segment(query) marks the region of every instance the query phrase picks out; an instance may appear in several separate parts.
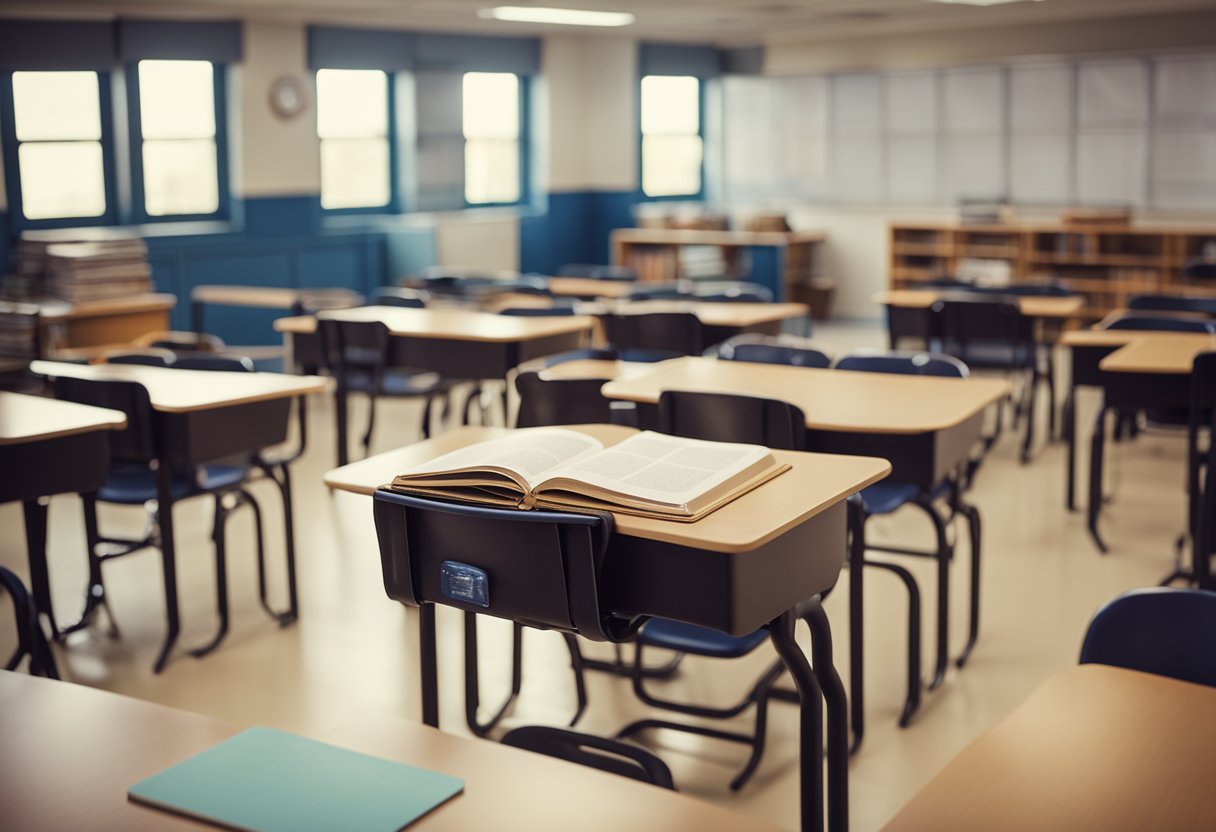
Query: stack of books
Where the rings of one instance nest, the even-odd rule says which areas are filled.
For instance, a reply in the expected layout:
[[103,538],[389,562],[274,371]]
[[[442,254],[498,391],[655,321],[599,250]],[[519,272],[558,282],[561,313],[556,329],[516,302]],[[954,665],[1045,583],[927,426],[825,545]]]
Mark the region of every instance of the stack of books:
[[18,270],[24,294],[56,298],[76,303],[142,294],[151,291],[152,283],[145,242],[134,233],[113,229],[72,229],[68,230],[25,232],[18,245]]

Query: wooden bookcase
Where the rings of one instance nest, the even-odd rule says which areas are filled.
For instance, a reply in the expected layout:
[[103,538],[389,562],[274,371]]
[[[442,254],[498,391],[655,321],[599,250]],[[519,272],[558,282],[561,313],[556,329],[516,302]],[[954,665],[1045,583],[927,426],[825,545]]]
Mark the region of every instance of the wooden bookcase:
[[889,284],[892,289],[911,288],[927,280],[960,276],[970,264],[983,263],[1006,272],[1012,282],[1059,281],[1087,298],[1082,315],[1096,319],[1126,305],[1127,298],[1138,293],[1158,293],[1216,295],[1216,288],[1183,281],[1182,270],[1186,263],[1201,256],[1216,244],[1216,228],[1161,228],[1129,226],[1042,224],[975,225],[944,222],[940,223],[893,223],[890,227],[890,261]]

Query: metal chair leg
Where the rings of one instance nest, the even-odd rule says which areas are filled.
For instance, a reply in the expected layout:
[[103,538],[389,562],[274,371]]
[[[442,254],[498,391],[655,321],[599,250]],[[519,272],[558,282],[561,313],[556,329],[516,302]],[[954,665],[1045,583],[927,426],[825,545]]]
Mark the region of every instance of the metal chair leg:
[[215,512],[212,536],[215,549],[217,600],[217,611],[219,619],[219,626],[215,636],[207,643],[189,652],[196,658],[202,658],[216,649],[226,636],[229,628],[229,609],[227,585],[226,554],[226,523],[230,510],[224,504],[224,494],[216,494],[214,498]]
[[853,495],[847,502],[850,543],[848,563],[849,567],[849,639],[850,661],[850,719],[853,737],[850,753],[855,753],[860,746],[864,735],[865,720],[864,711],[864,597],[865,507],[859,496]]
[[1105,406],[1098,411],[1091,440],[1090,476],[1089,489],[1089,503],[1087,508],[1088,528],[1092,539],[1100,552],[1104,554],[1108,552],[1108,548],[1101,536],[1098,527],[1099,516],[1103,499],[1103,471],[1104,459],[1106,410]]
[[479,698],[479,680],[476,613],[465,611],[464,616],[465,650],[465,694],[466,722],[471,732],[480,737],[485,737],[499,722],[517,698],[522,686],[522,626],[517,622],[513,623],[513,653],[511,690],[509,695],[491,718],[483,723],[478,720]]
[[828,826],[833,829],[848,828],[848,763],[849,757],[847,717],[848,704],[843,685],[834,665],[830,623],[818,598],[800,606],[800,612],[811,634],[812,644],[813,671],[819,683],[825,701],[827,733],[827,802]]
[[565,632],[564,637],[571,659],[571,666],[575,678],[577,701],[577,708],[575,714],[568,724],[570,728],[574,727],[581,719],[586,709],[588,700],[585,680],[584,661],[575,636]]
[[981,533],[982,528],[979,512],[975,506],[959,502],[958,509],[965,517],[968,523],[971,560],[970,569],[969,637],[963,650],[956,660],[956,667],[961,669],[968,659],[978,639],[980,595]]
[[909,601],[908,609],[906,683],[906,691],[904,704],[899,721],[900,728],[906,728],[921,704],[922,674],[921,639],[921,604],[919,587],[913,575],[905,568],[897,564],[880,561],[866,560],[863,565],[886,570],[897,576],[903,583],[908,593]]
[[937,584],[937,629],[935,670],[928,686],[930,690],[935,690],[944,680],[949,659],[949,594],[950,584],[949,577],[950,565],[953,555],[953,546],[949,538],[947,524],[926,496],[921,496],[914,502],[929,516],[933,524],[936,538]]

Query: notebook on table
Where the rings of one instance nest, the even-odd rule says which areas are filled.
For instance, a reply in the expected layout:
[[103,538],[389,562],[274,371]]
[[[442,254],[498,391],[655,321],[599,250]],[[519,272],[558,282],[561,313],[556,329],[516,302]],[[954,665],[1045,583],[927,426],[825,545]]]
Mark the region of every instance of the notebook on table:
[[464,790],[462,779],[347,750],[273,729],[254,727],[132,786],[127,793],[131,800],[233,829],[255,832],[303,832],[341,829],[345,832],[396,832]]
[[558,428],[531,428],[512,431],[509,436],[477,443],[435,458],[396,477],[389,488],[396,492],[460,500],[499,507],[608,511],[683,522],[695,521],[782,473],[791,466],[777,462],[769,449],[755,445],[703,441],[644,431],[609,447],[584,433]]

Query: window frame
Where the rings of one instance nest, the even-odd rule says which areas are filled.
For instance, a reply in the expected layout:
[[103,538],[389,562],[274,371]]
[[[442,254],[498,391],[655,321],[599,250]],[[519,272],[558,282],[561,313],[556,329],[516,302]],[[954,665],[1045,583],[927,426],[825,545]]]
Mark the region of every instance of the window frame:
[[[691,73],[647,73],[638,77],[636,88],[638,92],[636,108],[637,124],[637,164],[636,168],[637,180],[637,191],[642,201],[665,202],[692,201],[704,201],[706,190],[706,163],[707,149],[705,132],[706,126],[707,78]],[[701,139],[702,151],[699,172],[699,189],[694,193],[682,194],[648,195],[644,189],[644,163],[643,148],[645,135],[642,130],[642,83],[645,77],[694,77],[698,83],[698,117],[697,136]]]
[[[101,133],[99,142],[102,152],[102,169],[105,209],[101,215],[85,217],[65,217],[41,219],[29,219],[24,215],[21,191],[21,176],[19,156],[19,142],[16,135],[13,75],[16,70],[9,70],[0,75],[0,142],[3,146],[4,177],[10,228],[16,231],[31,229],[46,229],[117,225],[121,216],[115,159],[115,143],[112,77],[110,72],[105,70],[83,70],[95,72],[98,84],[98,96]],[[51,72],[56,70],[33,70]]]
[[[510,74],[516,76],[519,87],[519,132],[517,141],[519,160],[519,197],[512,201],[484,202],[468,202],[466,187],[464,195],[464,209],[502,208],[517,207],[530,204],[531,200],[530,173],[530,152],[531,76],[521,74],[516,72],[485,70],[464,70],[461,76],[474,72],[502,74]],[[464,135],[463,115],[462,113],[461,135],[463,144],[462,151],[467,152],[467,139]],[[467,186],[467,156],[462,178]]]
[[[386,75],[386,131],[385,138],[388,144],[389,200],[384,205],[328,208],[321,203],[320,185],[317,192],[318,206],[323,216],[340,216],[397,214],[403,212],[402,188],[400,182],[401,162],[400,158],[397,98],[397,72],[377,69]],[[325,140],[319,134],[316,75],[324,69],[342,70],[346,67],[317,67],[311,70],[314,101],[314,133],[317,138],[318,174],[320,170],[321,143]]]
[[232,202],[230,185],[228,117],[228,65],[211,60],[213,76],[213,103],[215,110],[216,134],[217,210],[209,213],[152,215],[147,212],[144,186],[142,122],[138,69],[139,60],[126,62],[123,68],[126,93],[125,97],[128,138],[130,195],[130,221],[135,224],[213,220],[228,221],[232,215]]

